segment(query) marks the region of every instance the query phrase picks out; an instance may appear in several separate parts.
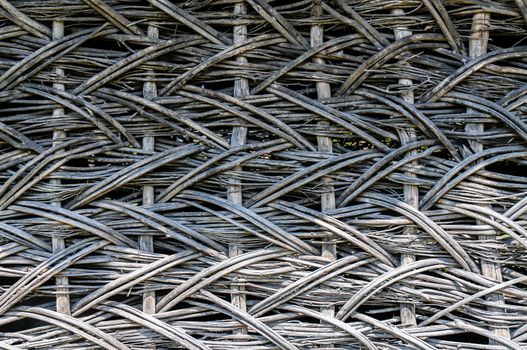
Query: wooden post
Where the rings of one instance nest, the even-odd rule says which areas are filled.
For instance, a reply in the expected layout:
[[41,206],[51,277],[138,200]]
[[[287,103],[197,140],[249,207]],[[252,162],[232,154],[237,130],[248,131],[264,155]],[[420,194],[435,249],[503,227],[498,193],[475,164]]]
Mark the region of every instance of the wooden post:
[[[240,284],[244,283],[242,279],[236,277],[232,286],[231,303],[236,307],[243,311],[247,310],[245,293],[243,295],[244,287]],[[231,179],[227,192],[227,199],[236,204],[243,205],[242,187],[238,180]],[[246,127],[238,126],[233,128],[231,138],[231,147],[243,146],[246,142],[248,131]],[[246,78],[236,78],[234,84],[234,97],[240,98],[250,94],[248,82]],[[246,25],[238,25],[233,27],[234,44],[241,43],[247,39],[247,29]],[[244,16],[247,12],[247,7],[245,2],[240,2],[235,4],[234,9],[234,16]],[[229,257],[231,258],[242,254],[242,251],[235,242],[229,245]],[[244,327],[234,330],[234,334],[242,335],[247,334],[247,329]],[[239,63],[246,63],[247,59],[239,55],[236,59]],[[241,167],[237,167],[232,170],[237,171],[241,170]]]
[[[400,303],[400,310],[401,324],[404,326],[416,326],[416,318],[415,305],[408,303]],[[418,208],[419,204],[419,190],[417,185],[405,184],[403,188],[405,202],[415,208]],[[416,133],[414,127],[410,127],[398,131],[398,135],[400,139],[401,145],[409,143],[416,140]],[[400,26],[394,29],[395,40],[398,40],[413,34],[406,26]],[[401,256],[401,265],[407,265],[416,261],[415,255],[402,253]],[[414,104],[414,94],[410,87],[408,90],[402,93],[402,98],[408,103]],[[404,234],[409,235],[417,235],[417,228],[412,226],[404,228]],[[400,85],[411,87],[413,83],[412,80],[402,78],[398,80]],[[394,9],[392,12],[393,15],[400,16],[404,15],[404,10],[400,9]],[[404,174],[411,177],[416,177],[412,172],[407,172]],[[411,156],[416,154],[415,150],[408,152],[407,156]],[[417,164],[415,161],[410,164]]]
[[[327,212],[336,209],[336,202],[334,189],[332,185],[330,185],[331,179],[330,177],[322,177],[323,188],[323,192],[321,196],[321,208],[322,212]],[[311,46],[314,47],[321,45],[323,42],[324,28],[322,24],[311,25]],[[322,136],[318,136],[317,141],[318,151],[320,152],[333,153],[333,146],[331,137]],[[336,260],[336,244],[329,238],[322,248],[322,256],[332,260]],[[331,98],[331,91],[329,83],[317,81],[316,83],[317,95],[318,99],[327,99]],[[312,16],[320,16],[322,13],[321,5],[315,4],[312,9]],[[319,58],[313,58],[314,62],[318,64],[324,64],[323,59]],[[326,126],[330,124],[326,121],[321,121],[320,125]]]
[[[69,283],[68,277],[56,277],[56,284],[57,288],[56,295],[56,311],[67,315],[71,315],[70,305],[69,288],[67,287]],[[64,21],[60,20],[54,20],[52,27],[52,40],[61,40],[64,36]],[[55,70],[56,77],[56,81],[52,86],[56,89],[64,91],[65,87],[61,80],[64,78],[64,70],[58,66]],[[65,242],[64,238],[53,235],[52,242],[53,253],[55,254],[65,249]],[[53,147],[63,142],[67,135],[65,131],[57,128],[53,129]],[[64,119],[64,108],[58,106],[53,109],[53,118],[60,119]],[[61,184],[61,179],[51,179],[50,183],[57,186]],[[61,200],[57,200],[50,203],[53,205],[59,207],[61,206]]]
[[[323,213],[336,209],[336,201],[334,188],[331,184],[331,176],[321,178],[323,192],[321,195],[321,210]],[[332,260],[336,260],[337,248],[335,243],[332,238],[332,233],[326,232],[328,237],[322,246],[321,255],[326,258]],[[312,48],[323,44],[324,34],[324,28],[322,24],[311,25],[310,36],[310,42]],[[321,136],[317,136],[317,146],[319,152],[329,153],[333,153],[333,145],[331,137]],[[317,95],[318,99],[327,99],[331,97],[331,89],[329,83],[325,82],[317,81],[316,84]],[[330,317],[335,315],[335,306],[329,306],[327,307],[321,307],[321,313]],[[312,9],[312,16],[315,17],[323,14],[322,8],[319,4],[315,4]],[[318,64],[324,64],[323,59],[314,57],[313,61]],[[318,124],[325,126],[330,124],[326,121],[322,121]],[[329,344],[328,347],[333,347],[333,344]]]
[[[490,19],[490,12],[480,12],[473,15],[473,19],[469,44],[469,56],[473,59],[485,54],[487,51],[489,35]],[[497,283],[502,283],[502,276],[500,267],[495,263],[482,259],[480,263],[483,275]],[[484,131],[484,123],[467,123],[465,129],[466,133],[479,134]],[[489,321],[490,329],[494,334],[510,339],[510,334],[508,329],[493,326]],[[503,295],[499,293],[492,293],[487,298],[489,301],[500,304],[505,304]],[[483,151],[483,145],[475,139],[469,141],[471,147],[474,152],[479,152]],[[495,240],[495,236],[482,235],[478,236],[478,240]],[[492,312],[499,312],[504,309],[488,307],[488,310]],[[499,343],[489,338],[489,343],[493,345],[498,345]],[[478,226],[486,224],[477,220]],[[468,108],[468,114],[474,111]]]
[[[149,80],[144,83],[143,90],[143,96],[147,99],[152,99],[157,97],[157,88],[156,83],[152,80],[153,76],[153,70],[148,73]],[[143,294],[143,311],[148,314],[154,314],[156,301],[155,298],[155,292],[151,291],[148,291]],[[148,206],[154,204],[155,191],[154,186],[148,185],[143,185],[143,206]],[[141,235],[139,238],[139,248],[144,251],[149,252],[153,252],[154,250],[153,237],[149,235]],[[143,149],[147,151],[154,151],[155,145],[155,137],[147,134],[143,139]],[[155,40],[158,40],[158,29],[154,24],[148,25],[148,37]]]

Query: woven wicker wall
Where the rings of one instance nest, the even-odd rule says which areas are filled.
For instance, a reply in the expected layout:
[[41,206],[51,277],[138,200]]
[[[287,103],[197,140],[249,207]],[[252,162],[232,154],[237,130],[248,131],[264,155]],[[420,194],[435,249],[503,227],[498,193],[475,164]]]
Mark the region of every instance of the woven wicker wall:
[[527,349],[527,104],[527,0],[87,0],[0,0],[0,349]]

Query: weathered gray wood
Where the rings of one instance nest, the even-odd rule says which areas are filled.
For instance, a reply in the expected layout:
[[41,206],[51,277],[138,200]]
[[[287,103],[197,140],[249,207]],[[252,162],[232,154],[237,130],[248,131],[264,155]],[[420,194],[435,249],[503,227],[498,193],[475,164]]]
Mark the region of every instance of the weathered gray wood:
[[[476,58],[483,55],[487,52],[489,42],[490,20],[491,13],[487,12],[477,12],[473,17],[470,40],[469,41],[469,57]],[[495,282],[499,283],[503,282],[500,266],[494,262],[484,258],[481,261],[481,269],[484,276]],[[503,327],[497,326],[489,321],[489,329],[496,335],[510,340],[510,333],[508,329]],[[465,128],[468,133],[481,134],[484,130],[484,124],[478,123],[468,123]],[[487,300],[499,304],[505,304],[505,300],[503,295],[499,293],[493,293],[487,296]],[[482,152],[484,148],[479,141],[469,141],[470,146],[475,153]],[[491,241],[495,240],[495,236],[481,235],[477,238],[486,241]],[[501,312],[501,308],[488,307],[489,312]],[[496,345],[500,343],[493,339],[489,339],[490,345]],[[480,221],[476,221],[478,225],[485,224]],[[469,114],[475,110],[469,109],[467,111]]]
[[[323,213],[331,211],[336,208],[336,200],[333,186],[331,185],[332,177],[321,177],[322,192],[320,199],[320,208]],[[336,245],[331,232],[327,232],[327,237],[324,242],[321,249],[322,256],[330,260],[336,260]],[[324,29],[323,25],[317,24],[312,26],[311,25],[310,40],[311,47],[316,47],[322,44],[324,40]],[[319,136],[317,139],[318,151],[326,154],[333,152],[333,143],[330,137]],[[318,99],[323,100],[331,98],[331,87],[327,82],[317,81],[316,86]],[[333,317],[335,313],[335,306],[321,307],[321,314]],[[315,5],[312,10],[312,17],[322,16],[322,9],[320,5]],[[316,64],[322,64],[325,62],[320,58],[314,58],[313,61]],[[323,121],[318,123],[322,128],[327,127],[330,123]]]
[[[239,309],[243,312],[246,312],[247,306],[244,283],[245,281],[242,276],[235,277],[231,286],[232,291],[231,296],[231,302],[233,306]],[[241,181],[236,178],[230,179],[227,191],[227,199],[238,205],[243,205],[243,193]],[[237,126],[232,129],[232,133],[230,143],[232,148],[245,145],[247,139],[248,129],[242,126]],[[240,77],[235,79],[234,84],[234,98],[242,98],[249,95],[249,87],[247,79]],[[247,39],[247,25],[238,25],[233,27],[233,41],[235,45],[242,43]],[[234,258],[244,253],[237,242],[229,244],[229,257]],[[234,4],[234,16],[243,15],[247,13],[247,6],[245,1]],[[233,330],[235,335],[243,335],[247,334],[247,328],[242,326],[241,328]],[[242,65],[248,62],[244,56],[236,56],[236,62]],[[242,166],[238,166],[233,169],[234,172],[242,171]]]
[[[416,322],[415,305],[408,303],[402,303],[400,309],[401,325],[411,327],[416,326]],[[403,188],[404,198],[405,202],[416,209],[419,208],[419,190],[418,186],[410,184],[405,184]],[[414,94],[412,88],[413,82],[409,79],[402,78],[397,82],[408,90],[402,92],[402,97],[408,104],[414,104]],[[416,141],[416,131],[412,126],[398,131],[398,135],[402,145]],[[412,35],[412,32],[405,26],[399,26],[394,31],[394,35],[396,40]],[[407,265],[417,261],[414,254],[403,253],[401,256],[401,265]],[[405,229],[405,234],[412,236],[416,236],[418,232],[417,228],[410,226]],[[403,9],[394,9],[391,14],[398,16],[404,16],[405,13]],[[416,150],[411,150],[407,155],[411,157],[417,154]],[[413,172],[407,172],[404,174],[410,177],[417,177]],[[417,165],[418,161],[413,161],[411,165]]]
[[[149,80],[144,83],[143,90],[143,96],[147,99],[151,100],[157,97],[157,88],[156,84],[153,80],[155,77],[153,71],[150,71],[148,76]],[[156,296],[154,291],[148,291],[143,294],[143,311],[147,314],[155,314],[156,304]],[[143,195],[142,202],[143,206],[150,206],[154,204],[155,200],[155,190],[154,186],[148,185],[143,185]],[[153,236],[149,235],[141,235],[139,238],[139,249],[146,252],[154,252],[154,247]],[[148,152],[155,152],[155,137],[151,135],[146,135],[143,139],[143,143],[142,148]],[[149,24],[147,32],[148,37],[154,41],[158,40],[159,34],[156,24]]]
[[[68,315],[71,313],[70,308],[70,301],[68,285],[69,281],[67,277],[62,276],[55,279],[57,287],[56,294],[56,308],[57,312]],[[52,30],[52,40],[61,40],[64,36],[64,22],[57,20],[53,21]],[[56,82],[52,84],[54,88],[60,90],[64,90],[65,86],[61,80],[66,76],[63,68],[55,68]],[[52,241],[53,253],[57,253],[65,249],[65,242],[64,238],[53,234]],[[56,146],[65,140],[67,135],[65,131],[60,129],[53,129],[53,145]],[[61,105],[53,109],[53,118],[62,119],[65,117],[64,110]],[[57,186],[61,185],[61,179],[51,179],[50,183]],[[55,200],[51,204],[60,207],[61,205],[61,200]]]
[[527,348],[527,253],[527,89],[526,0],[478,1],[237,0],[147,1],[113,0],[40,1],[0,0],[0,348],[13,349],[261,349],[469,349],[492,350]]

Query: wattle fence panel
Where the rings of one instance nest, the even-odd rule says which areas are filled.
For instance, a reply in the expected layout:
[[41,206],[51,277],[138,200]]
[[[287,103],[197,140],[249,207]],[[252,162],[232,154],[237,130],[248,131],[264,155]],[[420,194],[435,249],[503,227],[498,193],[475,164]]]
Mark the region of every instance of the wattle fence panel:
[[0,0],[0,349],[181,349],[208,350],[324,349],[527,350],[527,0]]

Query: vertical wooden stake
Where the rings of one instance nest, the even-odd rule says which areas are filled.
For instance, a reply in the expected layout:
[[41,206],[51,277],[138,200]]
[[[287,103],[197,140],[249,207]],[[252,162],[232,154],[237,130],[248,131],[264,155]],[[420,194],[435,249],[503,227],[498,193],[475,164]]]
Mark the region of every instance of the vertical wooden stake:
[[[56,280],[57,291],[56,298],[56,311],[67,315],[71,315],[70,305],[69,288],[67,287],[69,283],[68,277],[57,277]],[[54,20],[52,27],[52,40],[61,40],[64,36],[64,22],[61,20]],[[65,87],[61,80],[65,77],[63,68],[56,67],[55,72],[57,81],[53,84],[53,88],[64,91]],[[65,242],[64,238],[53,235],[52,242],[53,253],[57,253],[65,249]],[[67,135],[64,130],[54,129],[53,134],[53,147],[63,142]],[[53,118],[62,119],[64,118],[64,108],[60,107],[55,107],[53,110]],[[54,185],[61,185],[61,179],[51,179],[50,183]],[[52,205],[60,207],[61,205],[61,200],[51,202]]]
[[[415,305],[408,303],[400,303],[400,310],[401,324],[404,326],[416,326],[416,318]],[[405,184],[403,188],[405,202],[415,208],[418,208],[419,202],[419,191],[418,186]],[[406,129],[397,131],[402,145],[409,143],[416,140],[416,133],[414,127],[410,127]],[[413,34],[405,27],[401,26],[396,28],[394,31],[395,39],[398,40]],[[415,255],[411,254],[401,254],[401,265],[406,265],[416,261]],[[414,97],[413,90],[409,89],[402,94],[403,99],[408,103],[414,104]],[[410,235],[416,235],[417,231],[416,227],[406,227],[403,234]],[[412,80],[402,78],[398,80],[400,85],[411,87],[413,83]],[[394,9],[391,13],[397,16],[404,15],[404,10],[400,9]],[[411,172],[406,172],[406,176],[415,177],[415,174]],[[416,151],[415,150],[408,153],[408,156],[416,155]],[[415,164],[418,162],[413,162],[410,164]]]
[[[247,311],[246,300],[246,296],[243,292],[245,288],[241,285],[244,281],[239,278],[235,278],[234,283],[231,287],[232,292],[231,297],[231,303],[236,307],[243,311]],[[242,189],[241,184],[235,179],[231,179],[227,192],[227,199],[239,205],[243,204]],[[231,139],[231,147],[237,147],[245,144],[246,142],[248,131],[246,127],[239,126],[233,128]],[[234,88],[234,97],[241,97],[249,95],[249,87],[247,79],[243,78],[236,78]],[[246,40],[247,36],[247,29],[246,25],[234,26],[233,32],[234,38],[234,44],[240,43]],[[248,12],[245,2],[235,3],[234,10],[234,16],[244,15]],[[234,243],[229,245],[229,257],[234,257],[242,254],[242,250]],[[247,334],[247,329],[244,327],[234,330],[234,334],[242,335]],[[247,63],[247,58],[240,56],[235,59],[240,63]],[[241,167],[237,167],[232,170],[237,171],[241,170]]]
[[[334,188],[331,184],[331,177],[322,177],[321,181],[323,190],[321,197],[321,211],[324,213],[336,209],[336,204],[335,193]],[[326,258],[332,260],[336,260],[337,252],[337,248],[335,243],[332,238],[332,233],[326,232],[328,237],[322,247],[321,255]],[[317,24],[311,26],[310,35],[310,43],[313,48],[322,44],[324,39],[324,29],[323,25]],[[333,145],[331,137],[321,136],[317,136],[317,144],[319,152],[329,153],[333,153]],[[331,97],[331,89],[329,83],[316,81],[317,99],[327,99]],[[321,313],[331,317],[335,316],[335,306],[321,307]],[[312,16],[315,17],[322,15],[323,11],[321,5],[315,4],[312,9]],[[313,61],[317,64],[324,64],[323,59],[314,57]],[[326,126],[330,124],[326,121],[321,121],[318,125]],[[328,347],[333,347],[333,344],[329,344]]]
[[[148,314],[154,314],[156,305],[155,292],[151,291],[148,291],[143,294],[143,311]],[[153,78],[153,70],[147,75],[151,78],[143,85],[143,96],[147,99],[152,99],[157,97],[157,87],[155,81],[149,80]],[[143,206],[148,206],[154,204],[155,191],[154,186],[148,185],[143,185],[143,200],[142,202]],[[153,252],[154,248],[153,237],[149,235],[141,235],[139,238],[139,248],[146,252]],[[143,138],[143,149],[147,151],[154,151],[155,145],[155,140],[154,136],[148,135]],[[148,37],[152,39],[158,39],[158,28],[154,25],[148,25]]]
[[[486,53],[488,45],[490,22],[490,12],[480,12],[474,14],[469,45],[469,52],[470,58],[476,58]],[[486,277],[497,283],[502,283],[502,276],[500,267],[496,264],[482,259],[481,264],[482,274]],[[465,132],[473,134],[481,134],[484,130],[484,123],[466,123]],[[509,329],[497,327],[489,322],[492,333],[510,339]],[[500,304],[506,304],[503,295],[499,293],[492,293],[487,298],[489,301]],[[469,143],[474,152],[479,152],[483,151],[483,144],[475,140],[470,140]],[[482,235],[478,236],[478,240],[495,240],[495,236]],[[492,312],[502,312],[503,309],[488,306],[488,310]],[[499,345],[495,340],[489,339],[489,344],[494,345]],[[477,221],[477,225],[484,225],[485,223]],[[470,113],[474,110],[468,109],[467,112]]]

